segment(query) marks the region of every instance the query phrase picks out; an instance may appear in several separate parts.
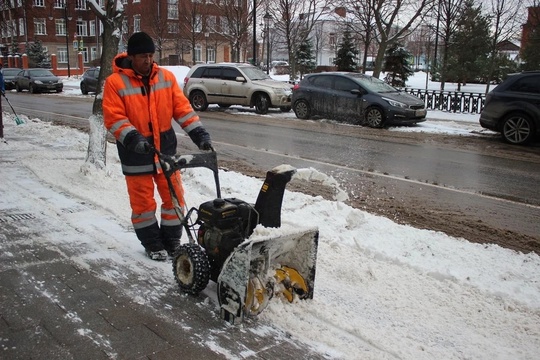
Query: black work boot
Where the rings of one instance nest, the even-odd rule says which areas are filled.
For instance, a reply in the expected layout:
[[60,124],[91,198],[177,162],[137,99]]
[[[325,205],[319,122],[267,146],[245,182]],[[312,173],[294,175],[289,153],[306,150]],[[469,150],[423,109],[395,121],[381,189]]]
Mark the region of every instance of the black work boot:
[[182,235],[182,229],[181,225],[176,225],[172,226],[162,225],[160,230],[162,242],[165,249],[169,255],[169,256],[173,256],[175,252],[180,245],[180,239]]
[[135,232],[138,238],[145,249],[146,253],[150,259],[158,261],[162,261],[167,260],[167,253],[161,240],[159,227],[157,223],[155,223],[143,228],[135,229]]

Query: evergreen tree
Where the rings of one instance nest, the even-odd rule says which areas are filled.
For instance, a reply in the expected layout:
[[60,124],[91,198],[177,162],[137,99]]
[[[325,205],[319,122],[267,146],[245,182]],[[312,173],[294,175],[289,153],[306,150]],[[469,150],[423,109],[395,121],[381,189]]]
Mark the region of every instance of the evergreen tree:
[[29,66],[32,67],[46,68],[50,68],[51,66],[48,53],[46,49],[42,46],[42,42],[36,39],[33,43],[30,44],[27,53],[29,61]]
[[336,58],[334,63],[337,67],[337,71],[357,71],[357,64],[356,62],[358,58],[359,52],[354,46],[351,35],[350,30],[346,29],[343,35],[343,38],[338,50]]
[[308,39],[300,45],[297,50],[295,55],[296,63],[296,69],[300,74],[300,79],[302,79],[304,74],[309,73],[315,69],[316,65],[315,59],[313,53],[312,45],[311,41]]
[[530,32],[525,46],[522,51],[522,56],[524,63],[522,66],[523,70],[540,70],[540,26],[538,26]]
[[466,0],[462,14],[458,22],[458,29],[451,40],[450,50],[451,56],[449,59],[447,72],[448,76],[447,80],[452,80],[458,83],[458,92],[461,85],[474,80],[482,80],[487,81],[489,67],[490,41],[490,23],[487,16],[483,15],[480,6],[475,7],[474,0]]
[[396,42],[387,49],[383,67],[383,71],[387,73],[385,80],[388,83],[393,86],[400,87],[404,87],[407,80],[414,72],[409,65],[408,61],[412,55],[409,51]]
[[10,54],[15,55],[19,54],[19,42],[14,38],[10,45]]

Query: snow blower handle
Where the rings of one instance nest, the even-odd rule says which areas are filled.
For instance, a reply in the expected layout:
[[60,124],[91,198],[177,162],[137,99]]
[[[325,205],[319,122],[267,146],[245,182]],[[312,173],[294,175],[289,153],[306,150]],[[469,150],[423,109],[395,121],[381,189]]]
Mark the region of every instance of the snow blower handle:
[[183,155],[176,155],[172,156],[164,154],[153,148],[159,159],[165,174],[168,177],[177,170],[185,168],[205,167],[213,171],[216,187],[216,194],[218,198],[221,198],[220,186],[218,173],[217,154],[212,146],[211,151],[202,153]]

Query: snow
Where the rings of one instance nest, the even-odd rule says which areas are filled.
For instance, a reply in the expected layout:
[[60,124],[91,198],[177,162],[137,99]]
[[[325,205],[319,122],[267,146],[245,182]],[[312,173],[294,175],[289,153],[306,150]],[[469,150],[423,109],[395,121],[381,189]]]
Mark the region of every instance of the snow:
[[[331,201],[286,190],[283,202],[283,225],[281,229],[256,229],[259,233],[284,235],[299,228],[316,227],[320,230],[314,299],[290,304],[275,298],[251,326],[270,324],[283,330],[332,359],[537,359],[540,352],[540,257],[534,253],[524,254],[492,245],[477,244],[439,232],[416,229],[348,206],[339,200]],[[106,170],[81,173],[88,144],[88,136],[74,129],[58,126],[19,114],[25,124],[16,125],[12,115],[3,113],[4,141],[0,142],[1,177],[0,188],[0,213],[15,207],[34,208],[43,200],[54,217],[46,217],[51,225],[42,227],[41,232],[54,231],[52,223],[64,223],[77,229],[78,244],[70,243],[65,236],[51,236],[40,240],[60,248],[67,247],[92,249],[73,260],[85,267],[97,262],[104,264],[102,277],[122,287],[124,274],[116,270],[126,256],[140,265],[129,263],[129,269],[142,278],[151,277],[165,286],[147,294],[148,288],[126,288],[125,292],[137,302],[150,305],[166,295],[167,287],[175,287],[170,264],[153,262],[146,258],[130,226],[130,208],[115,146],[109,146]],[[209,199],[215,188],[210,170],[196,168],[182,171],[188,206],[195,206]],[[262,183],[259,179],[228,171],[221,171],[220,178],[223,196],[254,202]],[[464,115],[445,120],[441,114],[440,126],[431,126],[432,120],[426,121],[426,132],[456,131],[470,134],[474,122]],[[339,189],[339,184],[331,177],[310,168],[298,169],[297,176],[305,181],[320,181]],[[200,304],[201,311],[218,311],[213,288],[204,291],[210,300]],[[72,211],[86,206],[92,211]],[[190,141],[188,137],[180,133],[183,141]]]

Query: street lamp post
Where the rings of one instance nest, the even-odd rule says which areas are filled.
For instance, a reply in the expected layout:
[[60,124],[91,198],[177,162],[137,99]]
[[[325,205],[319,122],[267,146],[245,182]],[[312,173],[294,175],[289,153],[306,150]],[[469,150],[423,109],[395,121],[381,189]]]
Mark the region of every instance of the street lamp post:
[[266,66],[267,74],[269,74],[270,56],[270,45],[269,28],[270,22],[272,19],[272,17],[267,11],[263,18],[264,19],[265,29],[266,38],[267,52]]
[[206,38],[205,50],[206,58],[205,56],[205,61],[208,65],[208,44],[209,32],[205,32],[205,40]]
[[64,18],[65,22],[66,40],[66,48],[67,62],[68,76],[69,78],[71,74],[70,69],[70,64],[69,45],[69,39],[68,22],[73,18],[69,16],[68,15],[67,0],[64,5]]

